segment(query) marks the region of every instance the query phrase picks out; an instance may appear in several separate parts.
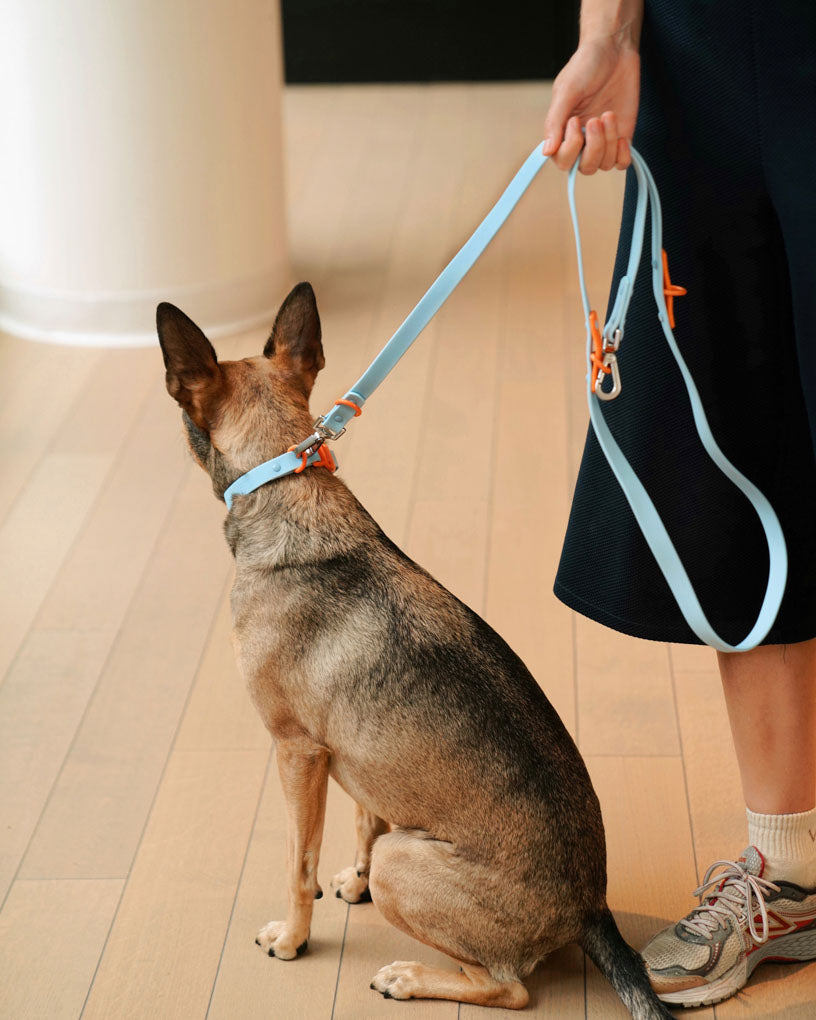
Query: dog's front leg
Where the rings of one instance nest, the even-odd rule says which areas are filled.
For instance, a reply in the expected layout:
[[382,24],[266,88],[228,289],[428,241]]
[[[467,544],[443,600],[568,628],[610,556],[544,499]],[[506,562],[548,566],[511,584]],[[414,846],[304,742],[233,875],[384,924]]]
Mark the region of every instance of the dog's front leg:
[[372,848],[377,837],[389,831],[389,824],[375,814],[356,804],[355,818],[357,838],[357,848],[354,866],[346,868],[331,879],[331,887],[336,890],[336,896],[352,903],[372,901],[368,888],[368,877],[370,868]]
[[287,810],[287,862],[288,910],[285,922],[270,922],[258,934],[256,941],[269,955],[290,960],[302,954],[307,946],[314,901],[320,894],[317,872],[325,814],[330,751],[303,739],[280,741],[277,746],[278,767]]

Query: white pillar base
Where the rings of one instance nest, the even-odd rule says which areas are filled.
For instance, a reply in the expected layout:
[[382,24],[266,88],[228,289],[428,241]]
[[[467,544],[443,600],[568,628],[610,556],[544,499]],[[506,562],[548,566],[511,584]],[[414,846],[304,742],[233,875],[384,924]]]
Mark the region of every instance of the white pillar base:
[[188,312],[210,339],[230,335],[264,325],[271,325],[287,285],[285,264],[253,277],[209,286],[162,287],[154,290],[129,293],[70,293],[0,284],[0,331],[28,340],[69,345],[96,347],[130,347],[151,346],[157,343],[155,310],[158,303],[168,301]]

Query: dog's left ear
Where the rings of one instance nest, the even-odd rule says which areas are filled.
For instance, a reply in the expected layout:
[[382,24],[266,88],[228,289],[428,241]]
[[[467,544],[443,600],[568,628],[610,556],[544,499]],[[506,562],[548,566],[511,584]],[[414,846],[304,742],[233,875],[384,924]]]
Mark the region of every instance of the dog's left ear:
[[222,377],[215,351],[207,338],[198,326],[178,308],[166,301],[157,306],[157,328],[166,370],[166,383],[168,392],[181,406],[199,428],[209,430],[212,424],[212,417],[222,385]]
[[278,312],[270,337],[265,346],[263,353],[268,358],[280,353],[286,356],[295,372],[303,380],[307,395],[311,390],[318,372],[324,367],[325,363],[321,340],[321,327],[314,292],[308,281],[296,285],[285,299]]

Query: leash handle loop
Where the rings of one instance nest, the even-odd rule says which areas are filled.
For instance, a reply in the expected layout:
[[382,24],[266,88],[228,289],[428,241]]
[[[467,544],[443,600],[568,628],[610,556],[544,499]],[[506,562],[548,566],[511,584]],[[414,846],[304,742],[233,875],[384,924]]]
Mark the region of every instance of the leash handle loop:
[[647,206],[651,209],[651,266],[653,294],[665,338],[682,374],[692,408],[694,423],[705,451],[723,473],[750,501],[760,520],[768,546],[769,570],[766,592],[755,623],[746,637],[736,645],[728,644],[716,633],[704,613],[684,566],[650,497],[613,437],[605,420],[599,399],[604,399],[600,386],[592,386],[594,339],[590,318],[591,312],[585,280],[575,193],[578,160],[568,175],[568,197],[575,235],[581,296],[585,312],[587,335],[587,397],[593,429],[606,458],[630,505],[640,528],[689,627],[705,643],[723,652],[746,651],[760,644],[768,634],[778,614],[787,581],[787,550],[779,519],[764,494],[728,460],[714,439],[698,391],[673,335],[673,308],[667,301],[685,290],[670,283],[666,256],[662,246],[662,212],[657,188],[645,161],[632,147],[632,165],[639,184],[631,248],[626,275],[622,278],[612,311],[603,331],[603,338],[622,336],[641,256]]

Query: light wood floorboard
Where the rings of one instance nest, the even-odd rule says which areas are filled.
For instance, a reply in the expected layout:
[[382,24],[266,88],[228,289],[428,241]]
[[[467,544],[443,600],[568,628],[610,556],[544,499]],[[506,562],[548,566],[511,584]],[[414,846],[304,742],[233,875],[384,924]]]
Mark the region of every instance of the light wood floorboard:
[[71,1020],[80,1015],[87,992],[108,934],[124,884],[123,879],[75,880],[46,879],[16,882],[0,917],[0,1016],[13,1020]]
[[0,594],[0,611],[4,627],[0,633],[0,671],[6,673],[26,635],[53,581],[60,565],[73,543],[111,465],[111,457],[99,454],[54,454],[45,455],[26,485],[25,495],[18,500],[0,530],[0,570],[4,581]]
[[51,356],[44,359],[41,345],[14,343],[0,345],[2,352],[0,380],[0,462],[4,466],[0,476],[0,523],[4,519],[20,495],[44,453],[53,443],[56,432],[86,382],[93,374],[102,357],[99,351],[70,348],[50,348]]
[[[474,1020],[508,1013],[445,1002],[390,1003],[368,987],[376,970],[395,959],[417,959],[451,968],[456,964],[388,926],[371,903],[351,907],[332,896],[328,881],[354,858],[353,804],[331,783],[319,876],[326,895],[316,904],[308,954],[291,963],[268,958],[253,942],[261,926],[285,915],[285,808],[268,739],[237,674],[229,639],[230,560],[221,532],[223,510],[186,452],[177,409],[166,395],[159,350],[93,351],[34,344],[3,337],[0,341],[0,614],[0,898],[0,1016],[14,1018],[363,1020],[397,1015]],[[488,251],[335,449],[346,481],[389,535],[500,631],[531,667],[586,756],[604,813],[609,853],[609,900],[624,934],[635,946],[692,907],[692,889],[711,860],[740,852],[745,839],[742,800],[712,651],[634,641],[577,616],[554,599],[552,585],[586,432],[584,332],[563,176],[547,167]],[[539,137],[548,96],[547,84],[305,87],[286,91],[291,279],[312,281],[321,311],[327,365],[314,390],[313,409],[322,410],[351,385],[477,223]],[[531,976],[529,1016],[604,1019],[625,1015],[613,991],[573,945],[554,954]],[[622,176],[602,175],[578,183],[588,279],[596,308],[606,303],[619,219]],[[814,968],[768,965],[736,1000],[696,1014],[699,1018],[812,1017]],[[222,359],[259,353],[267,333],[257,329],[217,343]]]
[[230,567],[222,541],[210,542],[218,533],[221,515],[214,500],[202,501],[202,475],[188,474],[142,579],[23,862],[20,873],[24,877],[119,877],[127,875],[167,758],[168,749],[179,722]]
[[180,1018],[204,1015],[209,1002],[212,977],[218,965],[223,942],[269,756],[268,750],[234,751],[176,751],[172,755],[135,860],[83,1015],[98,1020],[150,1017]]

